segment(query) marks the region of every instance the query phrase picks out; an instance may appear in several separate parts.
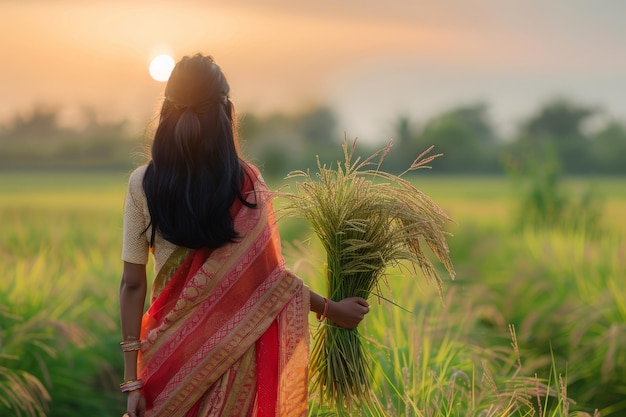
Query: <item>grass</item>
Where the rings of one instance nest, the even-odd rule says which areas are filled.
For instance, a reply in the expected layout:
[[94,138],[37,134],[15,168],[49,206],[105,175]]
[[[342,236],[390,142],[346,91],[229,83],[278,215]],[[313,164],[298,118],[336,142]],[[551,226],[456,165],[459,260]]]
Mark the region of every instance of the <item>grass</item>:
[[[626,413],[625,386],[626,284],[623,279],[626,262],[622,209],[626,208],[625,180],[595,179],[606,202],[603,219],[613,231],[600,239],[588,240],[584,233],[516,232],[510,225],[515,192],[505,179],[428,177],[415,179],[417,187],[433,198],[458,224],[449,228],[455,237],[448,240],[458,279],[444,283],[444,300],[439,300],[436,287],[407,277],[398,270],[389,271],[387,296],[406,310],[373,299],[372,310],[360,328],[368,354],[374,357],[374,388],[384,414],[391,416],[593,416],[596,409],[602,416],[617,417]],[[118,291],[120,274],[121,216],[126,174],[79,177],[75,174],[1,175],[0,180],[0,271],[0,370],[0,415],[47,416],[99,416],[122,415],[125,399],[118,391],[122,360],[119,350]],[[287,262],[314,289],[324,293],[324,252],[303,223],[286,218],[281,224]],[[317,408],[313,392],[311,415],[333,412]],[[575,188],[584,180],[574,179],[565,184]],[[376,410],[363,410],[362,416],[375,415]],[[514,325],[514,339],[508,326]],[[312,331],[317,324],[312,316]]]

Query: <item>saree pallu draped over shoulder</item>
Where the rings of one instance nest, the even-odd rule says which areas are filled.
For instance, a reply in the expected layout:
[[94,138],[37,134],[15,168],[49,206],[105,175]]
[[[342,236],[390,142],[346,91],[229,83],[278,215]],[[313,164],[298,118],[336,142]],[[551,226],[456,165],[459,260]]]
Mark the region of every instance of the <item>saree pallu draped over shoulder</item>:
[[175,251],[157,275],[152,289],[151,304],[142,321],[142,346],[138,367],[148,405],[146,416],[173,417],[244,416],[259,417],[290,416],[306,416],[308,399],[308,321],[309,292],[300,279],[286,269],[280,250],[280,241],[271,204],[271,195],[255,171],[252,176],[257,208],[242,206],[234,217],[235,228],[242,239],[212,251],[204,249],[192,250],[181,248]]

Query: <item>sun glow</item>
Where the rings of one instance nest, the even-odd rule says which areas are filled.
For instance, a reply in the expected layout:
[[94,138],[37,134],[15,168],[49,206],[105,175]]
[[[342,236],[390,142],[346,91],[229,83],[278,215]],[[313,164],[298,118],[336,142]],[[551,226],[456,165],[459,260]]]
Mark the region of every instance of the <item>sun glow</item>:
[[165,82],[168,80],[171,73],[175,65],[175,61],[171,56],[166,54],[162,54],[155,57],[151,62],[149,68],[149,72],[152,78],[157,81],[161,82]]

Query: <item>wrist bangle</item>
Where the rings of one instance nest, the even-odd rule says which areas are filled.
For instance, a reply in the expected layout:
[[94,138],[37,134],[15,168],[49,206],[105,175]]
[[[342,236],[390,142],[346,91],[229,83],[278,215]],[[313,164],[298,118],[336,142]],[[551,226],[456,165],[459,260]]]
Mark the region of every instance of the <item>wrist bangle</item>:
[[141,380],[133,380],[124,382],[120,385],[121,392],[126,393],[133,391],[138,390],[143,388],[143,384]]
[[329,306],[329,302],[328,298],[324,297],[323,296],[325,303],[324,310],[322,315],[320,317],[319,313],[316,313],[316,315],[318,322],[320,322],[324,321],[327,317],[328,310]]
[[128,352],[137,351],[141,350],[141,340],[135,340],[131,341],[124,341],[120,342],[120,346],[121,346],[123,352]]

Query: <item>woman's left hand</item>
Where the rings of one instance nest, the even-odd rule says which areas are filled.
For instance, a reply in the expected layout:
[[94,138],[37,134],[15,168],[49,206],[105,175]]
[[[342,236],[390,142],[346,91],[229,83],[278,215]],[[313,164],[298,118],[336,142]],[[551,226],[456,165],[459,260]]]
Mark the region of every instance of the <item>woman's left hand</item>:
[[146,410],[146,401],[140,390],[136,390],[128,393],[127,404],[127,413],[123,417],[127,416],[130,417],[144,417]]
[[369,311],[369,305],[366,300],[360,297],[348,297],[337,302],[329,300],[330,303],[327,314],[328,319],[341,327],[349,329],[354,329],[362,321],[364,317]]

